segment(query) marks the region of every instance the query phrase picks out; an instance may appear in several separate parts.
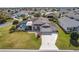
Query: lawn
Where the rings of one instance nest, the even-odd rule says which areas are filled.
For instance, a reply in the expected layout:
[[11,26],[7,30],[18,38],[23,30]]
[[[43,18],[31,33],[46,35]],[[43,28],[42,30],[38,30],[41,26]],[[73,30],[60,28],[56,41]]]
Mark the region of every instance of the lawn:
[[65,50],[79,50],[79,47],[72,46],[72,44],[70,44],[70,34],[66,34],[60,27],[61,26],[59,26],[56,24],[55,24],[57,28],[58,32],[58,37],[56,42],[56,46],[60,49]]
[[7,26],[9,27],[4,27],[0,28],[0,48],[3,49],[15,49],[16,47],[16,49],[20,48],[25,49],[39,49],[41,44],[41,39],[38,39],[36,38],[34,33],[20,32],[9,33],[9,28],[12,26]]

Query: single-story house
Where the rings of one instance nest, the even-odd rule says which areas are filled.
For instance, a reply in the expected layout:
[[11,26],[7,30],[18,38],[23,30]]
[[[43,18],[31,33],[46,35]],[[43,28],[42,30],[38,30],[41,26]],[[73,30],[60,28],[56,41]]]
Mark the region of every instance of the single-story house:
[[75,20],[79,21],[79,14],[75,13],[77,12],[72,11],[66,14],[65,15],[65,16]]
[[23,21],[17,25],[17,28],[18,30],[29,31],[37,32],[46,33],[44,34],[49,33],[51,34],[52,32],[56,32],[56,27],[55,29],[54,25],[51,24],[47,18],[39,17],[38,18],[25,21]]
[[56,11],[52,11],[54,12],[48,12],[45,14],[48,19],[51,20],[54,18],[57,19],[60,17],[60,13]]
[[48,34],[46,35],[51,34],[56,32],[56,28],[51,24],[46,23],[40,27],[40,32],[43,34]]
[[79,21],[77,21],[73,19],[66,17],[62,17],[58,19],[59,23],[59,24],[63,30],[67,33],[71,32],[69,31],[74,31],[79,32]]
[[26,31],[29,30],[29,31],[32,30],[32,21],[31,20],[26,21],[26,20],[21,22],[16,26],[18,30]]

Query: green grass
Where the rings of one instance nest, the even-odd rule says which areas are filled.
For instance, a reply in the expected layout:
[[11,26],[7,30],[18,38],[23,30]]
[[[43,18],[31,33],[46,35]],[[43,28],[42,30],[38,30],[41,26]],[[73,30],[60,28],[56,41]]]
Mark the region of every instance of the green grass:
[[55,24],[57,28],[58,32],[58,37],[56,42],[56,46],[60,49],[65,50],[79,50],[79,47],[72,46],[72,44],[70,44],[70,34],[66,34],[60,27],[61,26],[59,26],[56,24]]
[[34,33],[20,32],[9,33],[9,28],[12,26],[7,26],[9,27],[4,27],[0,28],[0,48],[3,49],[15,49],[16,47],[16,49],[20,48],[25,49],[39,49],[41,44],[41,39],[38,39],[36,38]]

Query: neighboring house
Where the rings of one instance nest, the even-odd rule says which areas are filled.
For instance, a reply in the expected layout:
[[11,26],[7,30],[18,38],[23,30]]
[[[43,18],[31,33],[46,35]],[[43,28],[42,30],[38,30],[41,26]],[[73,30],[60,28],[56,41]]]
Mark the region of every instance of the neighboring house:
[[30,20],[26,20],[21,22],[17,25],[17,29],[19,30],[26,31],[30,30],[28,31],[32,31],[32,21]]
[[70,12],[66,14],[65,15],[65,16],[75,20],[78,21],[79,21],[79,14],[73,11]]
[[15,13],[10,17],[14,18],[17,18],[23,16],[28,16],[28,15],[27,11],[21,11],[17,13]]
[[67,17],[63,17],[59,19],[58,18],[59,24],[66,33],[70,33],[68,32],[73,31],[79,32],[79,21],[77,21],[73,19]]
[[20,30],[25,31],[26,29],[26,25],[27,21],[23,21],[21,22],[16,26],[17,30]]
[[25,31],[28,31],[39,32],[43,34],[51,33],[50,34],[53,32],[56,32],[56,27],[55,29],[54,25],[51,24],[47,18],[39,17],[38,18],[32,19],[26,21],[22,21],[19,25],[18,23],[17,29]]
[[62,14],[64,14],[70,12],[70,11],[65,8],[60,8],[59,12]]
[[54,18],[54,17],[53,13],[48,13],[50,14],[46,14],[47,18],[52,19],[50,18]]
[[50,20],[54,18],[57,19],[59,18],[60,14],[59,12],[55,11],[51,12],[47,12],[46,14],[46,17]]

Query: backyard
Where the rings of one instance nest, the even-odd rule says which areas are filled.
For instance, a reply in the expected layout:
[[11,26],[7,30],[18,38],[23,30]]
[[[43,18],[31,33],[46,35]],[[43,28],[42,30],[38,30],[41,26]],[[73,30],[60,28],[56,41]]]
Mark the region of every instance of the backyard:
[[58,38],[56,42],[56,46],[60,49],[65,50],[79,50],[79,47],[72,46],[72,44],[70,44],[70,34],[66,34],[60,27],[61,26],[59,26],[56,24],[55,24],[57,28],[58,32]]
[[41,40],[36,38],[34,33],[23,32],[19,32],[9,33],[9,30],[11,26],[8,26],[0,28],[0,49],[19,49],[17,48],[26,49],[39,49],[41,44]]

